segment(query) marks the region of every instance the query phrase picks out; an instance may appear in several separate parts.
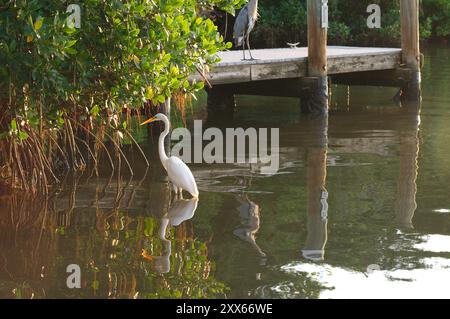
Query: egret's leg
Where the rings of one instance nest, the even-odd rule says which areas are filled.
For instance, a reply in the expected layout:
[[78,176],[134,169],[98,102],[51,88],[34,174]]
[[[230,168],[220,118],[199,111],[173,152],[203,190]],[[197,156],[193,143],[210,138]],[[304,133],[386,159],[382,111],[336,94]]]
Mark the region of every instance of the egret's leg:
[[174,200],[177,200],[178,198],[178,187],[174,184],[172,182],[172,187],[175,195],[174,198]]
[[182,199],[183,199],[183,194],[181,186],[178,190],[179,192],[179,198]]
[[251,60],[255,60],[252,55],[249,42],[249,39],[250,31],[247,35],[246,39],[247,45],[248,51],[249,49],[250,58]]

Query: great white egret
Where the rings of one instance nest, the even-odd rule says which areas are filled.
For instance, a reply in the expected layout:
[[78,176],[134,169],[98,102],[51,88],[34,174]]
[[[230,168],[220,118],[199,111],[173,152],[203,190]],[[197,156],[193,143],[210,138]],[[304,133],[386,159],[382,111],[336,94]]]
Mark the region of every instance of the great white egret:
[[181,197],[183,189],[190,193],[194,198],[198,198],[199,192],[193,174],[187,165],[179,158],[174,156],[168,157],[165,152],[164,143],[165,137],[169,134],[170,126],[170,122],[166,115],[159,113],[147,120],[140,125],[148,124],[156,121],[160,121],[164,122],[165,128],[159,138],[158,145],[160,161],[167,172],[169,180],[172,184],[174,192]]

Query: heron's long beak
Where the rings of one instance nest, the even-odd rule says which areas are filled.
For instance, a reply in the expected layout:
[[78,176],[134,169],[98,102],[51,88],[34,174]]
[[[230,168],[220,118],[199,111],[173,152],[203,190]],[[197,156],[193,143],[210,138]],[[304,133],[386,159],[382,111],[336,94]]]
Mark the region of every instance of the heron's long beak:
[[147,124],[148,124],[155,121],[157,119],[155,116],[147,120],[140,124],[141,126]]

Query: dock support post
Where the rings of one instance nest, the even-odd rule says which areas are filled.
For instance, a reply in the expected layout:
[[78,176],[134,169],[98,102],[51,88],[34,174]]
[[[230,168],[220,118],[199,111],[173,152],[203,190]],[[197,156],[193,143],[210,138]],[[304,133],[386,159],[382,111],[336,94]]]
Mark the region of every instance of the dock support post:
[[402,61],[405,66],[411,70],[412,74],[410,81],[404,89],[403,87],[403,97],[407,100],[419,100],[421,96],[421,56],[420,49],[419,16],[419,0],[400,0],[401,23],[402,43]]
[[207,95],[207,104],[208,118],[221,118],[222,116],[229,117],[233,115],[236,106],[234,94],[232,87],[227,85],[218,86],[217,85],[211,88],[205,88]]
[[307,113],[328,114],[328,91],[327,68],[327,35],[328,13],[328,0],[307,0],[308,31],[308,77],[304,79],[302,87],[302,112]]

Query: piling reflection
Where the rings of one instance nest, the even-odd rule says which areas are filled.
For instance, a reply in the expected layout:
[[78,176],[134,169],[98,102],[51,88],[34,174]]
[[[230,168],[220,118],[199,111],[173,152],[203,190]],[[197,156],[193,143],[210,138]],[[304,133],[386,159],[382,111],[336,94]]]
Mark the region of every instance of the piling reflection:
[[309,260],[316,261],[320,261],[324,259],[325,255],[325,247],[327,240],[328,201],[328,192],[326,188],[327,162],[328,128],[328,118],[313,120],[306,124],[309,130],[307,137],[306,150],[307,180],[307,188],[308,192],[307,201],[307,238],[302,253],[303,257]]
[[412,222],[417,206],[416,200],[417,186],[416,182],[418,175],[419,138],[420,128],[420,103],[410,103],[402,108],[403,119],[402,129],[399,133],[399,160],[400,162],[397,193],[395,205],[396,223],[400,228],[409,229],[414,229],[413,222]]
[[[392,120],[385,123],[378,121],[372,121],[377,126],[372,129],[378,134],[367,141],[362,140],[355,144],[349,144],[344,138],[333,136],[333,144],[341,146],[339,152],[346,152],[373,153],[383,156],[390,155],[388,147],[391,143],[398,142],[399,166],[397,181],[397,190],[391,194],[395,201],[394,207],[395,213],[395,221],[392,225],[401,229],[413,229],[413,219],[417,206],[416,201],[420,136],[420,103],[404,105],[394,113]],[[327,242],[328,200],[329,195],[326,188],[327,170],[327,160],[331,166],[337,165],[327,156],[328,142],[328,122],[324,120],[320,122],[314,121],[301,123],[309,133],[305,133],[302,145],[306,150],[306,158],[307,176],[306,181],[308,193],[307,202],[307,238],[302,253],[303,257],[312,261],[320,261],[325,259],[325,246]],[[388,135],[377,133],[383,130],[393,130],[392,125],[396,125],[392,138]],[[333,123],[339,127],[346,126],[341,121]],[[364,129],[369,132],[370,126]],[[383,127],[379,127],[379,123],[383,123]],[[375,193],[370,196],[377,196]]]
[[[424,231],[424,223],[413,218],[418,207],[417,202],[421,132],[420,105],[409,103],[398,108],[393,106],[372,106],[362,107],[344,115],[339,109],[330,121],[328,144],[326,130],[314,129],[319,126],[301,122],[301,134],[292,135],[291,140],[296,140],[300,146],[289,152],[303,155],[306,173],[307,197],[300,195],[307,208],[306,224],[307,234],[302,253],[304,260],[291,261],[288,257],[286,264],[280,268],[293,276],[281,279],[269,291],[263,286],[257,287],[257,292],[264,288],[265,294],[288,298],[296,298],[316,293],[316,297],[337,297],[356,296],[346,284],[354,277],[354,286],[374,285],[377,297],[382,286],[401,291],[418,294],[425,277],[437,282],[436,278],[431,279],[433,272],[441,273],[439,263],[448,263],[443,257],[430,271],[428,256],[417,250],[423,249],[429,252],[443,252],[442,245],[433,240],[435,235],[422,236],[418,233]],[[330,205],[333,209],[333,236],[327,239],[328,204],[326,199],[330,199]],[[327,242],[332,242],[333,250],[326,257],[325,250]],[[334,193],[327,193],[327,172],[330,186]],[[412,229],[416,226],[419,232],[398,231]],[[302,290],[305,285],[312,287],[307,291]],[[444,240],[447,235],[439,235],[439,240]],[[376,271],[370,272],[370,266],[375,266]],[[421,194],[427,190],[421,185]],[[445,234],[445,229],[438,231]],[[423,273],[431,274],[426,277]]]

